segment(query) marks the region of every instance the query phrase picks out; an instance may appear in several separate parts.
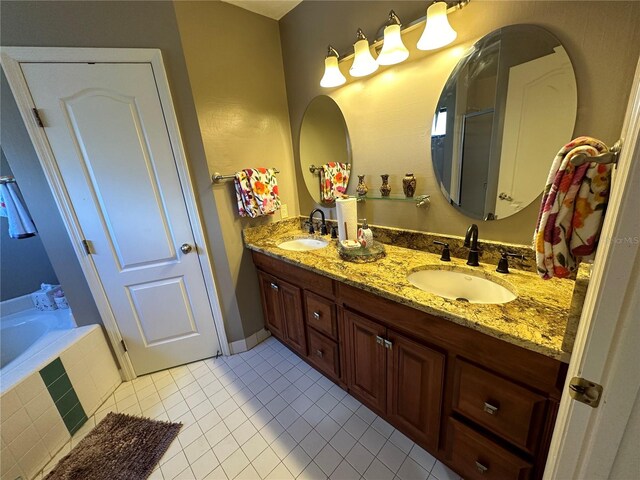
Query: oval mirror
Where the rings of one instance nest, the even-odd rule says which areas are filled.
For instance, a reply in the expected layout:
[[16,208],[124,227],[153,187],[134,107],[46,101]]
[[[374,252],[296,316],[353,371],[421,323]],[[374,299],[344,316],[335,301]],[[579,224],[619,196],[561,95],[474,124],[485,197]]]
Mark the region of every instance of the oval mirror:
[[551,163],[558,150],[572,138],[577,109],[577,91],[574,71],[567,53],[556,37],[542,28],[531,25],[513,25],[496,30],[479,40],[456,65],[441,94],[434,117],[431,136],[431,149],[433,166],[442,191],[449,203],[469,217],[487,220],[501,219],[514,214],[526,207],[542,193]]
[[[301,125],[299,142],[300,156],[300,162],[304,181],[309,193],[316,203],[331,205],[332,201],[321,194],[321,171],[324,165],[339,164],[351,166],[351,149],[348,131],[344,117],[337,103],[331,98],[323,94],[314,98],[307,107]],[[335,167],[330,167],[333,175],[340,173]],[[349,181],[348,171],[344,185],[345,190]],[[329,197],[331,193],[329,189]]]

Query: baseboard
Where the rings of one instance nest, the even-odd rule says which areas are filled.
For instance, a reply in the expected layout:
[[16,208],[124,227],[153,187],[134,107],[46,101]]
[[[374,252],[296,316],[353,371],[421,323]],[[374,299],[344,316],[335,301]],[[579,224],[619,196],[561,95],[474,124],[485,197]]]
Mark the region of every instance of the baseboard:
[[229,343],[230,353],[233,354],[241,353],[250,350],[270,336],[270,332],[263,328],[257,332],[248,337],[247,338],[232,342]]

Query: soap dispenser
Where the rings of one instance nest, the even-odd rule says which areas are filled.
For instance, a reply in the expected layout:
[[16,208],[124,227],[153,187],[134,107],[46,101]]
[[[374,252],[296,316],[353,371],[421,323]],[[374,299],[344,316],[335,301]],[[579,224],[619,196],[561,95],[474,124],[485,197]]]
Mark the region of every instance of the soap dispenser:
[[363,224],[361,228],[358,229],[357,237],[358,241],[363,248],[370,247],[373,245],[373,234],[367,223],[366,219],[362,219]]

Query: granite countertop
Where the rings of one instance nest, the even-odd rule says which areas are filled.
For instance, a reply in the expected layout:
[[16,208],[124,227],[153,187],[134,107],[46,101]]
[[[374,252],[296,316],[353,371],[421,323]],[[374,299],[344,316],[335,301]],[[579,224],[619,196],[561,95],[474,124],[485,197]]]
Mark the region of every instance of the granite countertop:
[[[465,260],[452,257],[451,262],[442,262],[436,254],[385,244],[386,257],[372,263],[352,263],[339,258],[337,240],[332,240],[326,248],[302,252],[288,251],[276,247],[280,242],[297,237],[308,237],[300,228],[299,220],[295,218],[243,230],[244,240],[248,248],[381,296],[550,357],[568,362],[571,350],[563,342],[570,314],[575,281],[565,279],[541,280],[537,274],[512,268],[507,276],[495,272],[495,265],[481,263],[479,267],[467,267]],[[406,278],[407,274],[424,267],[454,270],[458,269],[473,270],[474,275],[488,278],[506,287],[517,294],[517,299],[505,304],[473,304],[447,299],[423,291],[413,286]]]

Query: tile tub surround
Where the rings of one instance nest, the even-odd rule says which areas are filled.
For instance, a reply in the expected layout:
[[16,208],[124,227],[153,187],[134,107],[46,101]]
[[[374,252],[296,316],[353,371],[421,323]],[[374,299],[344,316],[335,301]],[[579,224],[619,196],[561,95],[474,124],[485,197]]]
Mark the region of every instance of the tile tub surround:
[[212,358],[144,376],[122,383],[64,448],[45,468],[41,475],[46,475],[65,454],[111,411],[169,421],[181,422],[184,426],[150,477],[155,480],[297,479],[370,480],[374,479],[423,480],[459,480],[459,476],[350,395],[307,364],[276,339],[271,336],[251,350],[228,357]]
[[[550,357],[567,362],[570,356],[561,349],[572,301],[575,281],[564,279],[541,280],[536,274],[514,269],[508,275],[496,274],[494,265],[481,263],[480,267],[467,267],[464,260],[453,258],[451,262],[441,262],[438,255],[386,244],[387,256],[377,262],[366,264],[356,264],[344,261],[339,258],[335,239],[326,248],[304,252],[285,251],[277,247],[280,241],[303,234],[296,219],[244,230],[244,240],[248,248],[265,254],[411,307],[434,315]],[[472,268],[475,274],[509,286],[519,296],[514,301],[501,305],[464,304],[421,291],[409,283],[405,276],[416,269],[435,266],[442,269],[462,268]]]
[[40,372],[57,359],[63,366],[84,411],[90,416],[115,389],[122,382],[116,366],[101,329],[97,325],[73,329],[66,337],[55,344],[57,349],[35,369],[12,387],[4,391],[0,399],[0,421],[1,453],[0,478],[12,480],[19,477],[26,479],[34,478],[47,462],[51,461],[71,438],[69,431],[59,411],[58,406],[50,394]]

